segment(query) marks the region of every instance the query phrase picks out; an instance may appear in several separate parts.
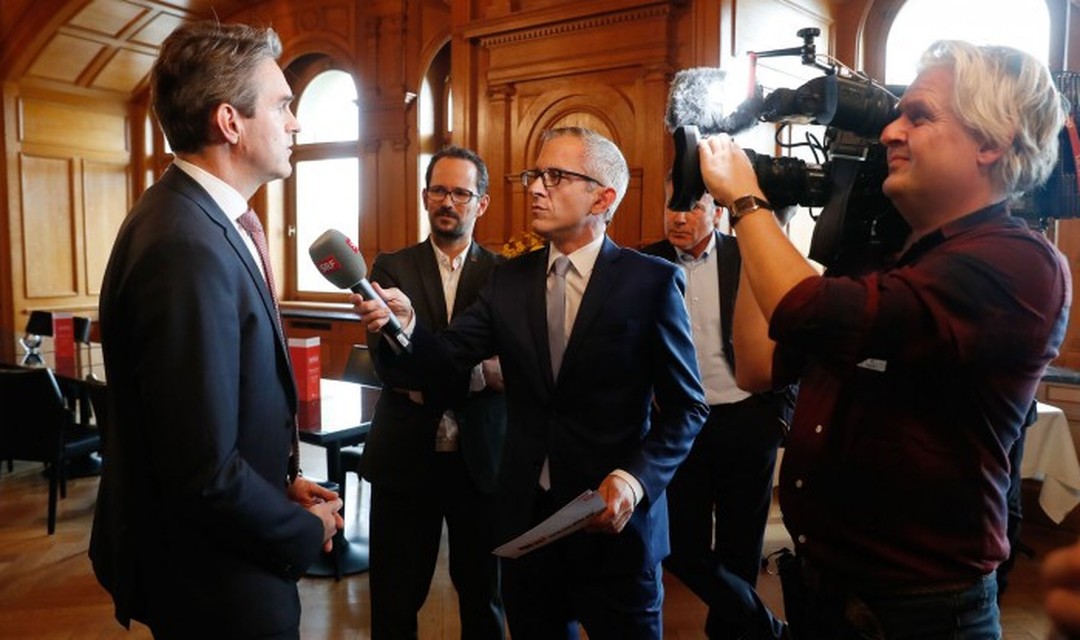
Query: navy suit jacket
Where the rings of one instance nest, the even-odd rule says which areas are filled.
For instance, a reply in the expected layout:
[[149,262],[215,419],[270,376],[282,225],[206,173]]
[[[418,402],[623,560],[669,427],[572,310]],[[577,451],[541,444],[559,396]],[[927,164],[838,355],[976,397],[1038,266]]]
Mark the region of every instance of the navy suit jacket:
[[[404,394],[392,390],[410,387],[409,381],[399,379],[392,368],[382,367],[376,352],[385,347],[376,335],[368,335],[368,344],[375,354],[376,368],[386,391],[380,395],[361,461],[361,473],[371,482],[403,490],[415,490],[441,480],[430,475],[435,471],[435,437],[440,418],[447,408],[453,408],[459,427],[459,448],[469,474],[477,488],[488,493],[494,488],[506,427],[506,409],[503,394],[485,389],[449,406],[430,394],[423,405],[413,402]],[[393,253],[380,254],[375,261],[369,278],[384,287],[398,287],[410,296],[418,322],[437,331],[447,327],[447,307],[437,260],[429,240]],[[452,315],[457,316],[474,301],[493,268],[504,259],[473,241],[463,263]],[[468,374],[462,374],[454,383],[459,387],[468,385]]]
[[[636,476],[646,493],[624,530],[617,536],[577,532],[562,541],[572,559],[588,565],[599,576],[651,570],[669,551],[665,489],[707,416],[683,295],[685,277],[673,264],[620,247],[605,238],[574,324],[557,380],[551,371],[546,322],[547,249],[514,258],[495,269],[476,302],[438,336],[419,325],[414,334],[414,355],[407,360],[416,375],[429,375],[429,384],[437,388],[441,369],[449,361],[461,371],[488,357],[499,354],[505,381],[509,425],[497,493],[499,542],[520,534],[535,524],[534,505],[542,463],[548,457],[552,500],[560,506],[587,489],[595,489],[611,471],[619,467]],[[653,422],[649,406],[654,396],[666,411]]]
[[240,637],[295,632],[301,610],[295,581],[319,555],[324,528],[318,518],[286,498],[286,479],[297,401],[286,348],[274,305],[260,271],[234,225],[195,180],[174,166],[142,196],[118,233],[101,290],[100,318],[110,409],[103,470],[89,551],[98,580],[112,593],[119,621],[154,619],[183,633],[205,629],[207,634]]

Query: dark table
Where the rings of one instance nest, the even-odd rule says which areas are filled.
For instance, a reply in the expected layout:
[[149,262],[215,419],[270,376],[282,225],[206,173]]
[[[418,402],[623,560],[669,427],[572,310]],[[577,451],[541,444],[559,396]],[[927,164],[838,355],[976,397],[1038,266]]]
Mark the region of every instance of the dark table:
[[[313,401],[300,403],[298,414],[299,437],[302,442],[325,447],[328,479],[337,483],[343,504],[342,513],[343,518],[346,503],[346,471],[341,464],[341,448],[363,443],[369,431],[371,418],[380,392],[378,388],[342,381],[323,378],[321,382],[321,397]],[[308,575],[340,577],[366,571],[368,567],[368,540],[364,537],[347,538],[343,529],[334,537],[334,552],[322,555],[317,563],[308,570]]]

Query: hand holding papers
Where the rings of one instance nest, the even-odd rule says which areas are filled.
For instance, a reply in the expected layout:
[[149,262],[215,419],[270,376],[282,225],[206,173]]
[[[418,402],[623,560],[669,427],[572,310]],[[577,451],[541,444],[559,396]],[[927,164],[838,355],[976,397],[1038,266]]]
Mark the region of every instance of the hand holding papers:
[[605,509],[606,505],[602,497],[595,491],[587,490],[544,521],[518,537],[496,548],[493,553],[501,557],[515,558],[559,539],[584,527],[593,516]]

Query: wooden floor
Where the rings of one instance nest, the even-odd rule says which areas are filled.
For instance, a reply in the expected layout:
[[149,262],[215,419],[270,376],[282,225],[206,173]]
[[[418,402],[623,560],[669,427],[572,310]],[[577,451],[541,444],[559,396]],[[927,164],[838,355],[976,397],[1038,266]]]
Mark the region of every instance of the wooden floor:
[[[114,621],[109,596],[95,583],[86,554],[98,479],[92,478],[71,480],[67,499],[60,502],[56,535],[46,535],[47,480],[40,475],[40,465],[16,463],[15,473],[0,472],[0,639],[149,639],[147,628],[136,626],[128,633]],[[369,600],[367,574],[358,574],[337,582],[329,578],[304,578],[299,585],[304,609],[301,630],[303,639],[368,639]],[[1005,640],[1045,640],[1050,629],[1042,612],[1036,565],[1047,550],[1073,542],[1077,534],[1031,524],[1025,529],[1024,542],[1036,550],[1036,559],[1021,558],[1001,610]],[[425,639],[456,639],[460,636],[455,597],[447,572],[444,548],[431,593],[421,613],[420,636]],[[705,638],[702,629],[706,609],[676,579],[666,576],[665,638],[680,640]],[[783,612],[777,577],[763,572],[758,586],[766,602]],[[775,510],[767,531],[766,552],[791,544]],[[323,469],[322,450],[304,445],[305,472],[313,476]],[[363,534],[361,524],[366,514],[353,510],[348,525],[352,534]],[[356,496],[354,476],[350,478],[350,503]]]

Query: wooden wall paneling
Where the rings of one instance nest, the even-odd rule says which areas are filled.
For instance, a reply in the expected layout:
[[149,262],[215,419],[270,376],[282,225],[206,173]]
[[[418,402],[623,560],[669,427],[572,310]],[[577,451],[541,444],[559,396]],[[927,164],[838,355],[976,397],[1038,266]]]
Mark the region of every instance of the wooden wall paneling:
[[75,228],[74,161],[69,158],[49,157],[19,154],[19,170],[21,178],[21,201],[19,209],[22,213],[20,243],[22,279],[23,284],[21,294],[28,303],[42,299],[73,297],[79,294],[77,266],[77,233]]
[[85,260],[84,272],[86,277],[85,294],[98,296],[106,265],[118,230],[130,208],[128,197],[130,191],[131,173],[129,165],[85,160],[83,164],[82,178]]
[[674,70],[672,14],[670,3],[640,3],[630,8],[624,3],[610,3],[613,11],[558,20],[555,13],[537,13],[544,21],[532,24],[524,16],[469,27],[476,35],[468,40],[470,55],[467,63],[482,82],[475,94],[478,112],[487,128],[478,138],[483,141],[478,151],[489,160],[489,169],[510,187],[500,200],[510,213],[491,220],[489,227],[504,226],[503,239],[528,228],[528,196],[515,178],[518,172],[533,165],[539,146],[539,135],[546,129],[570,124],[588,126],[611,138],[622,150],[631,168],[631,184],[608,233],[617,241],[631,247],[642,243],[643,188],[654,195],[657,216],[663,191],[642,185],[647,179],[662,185],[665,154],[653,153],[669,144],[662,120],[668,87],[666,78]]
[[82,149],[127,155],[129,151],[128,121],[123,102],[118,99],[112,112],[99,110],[92,104],[80,103],[68,97],[51,96],[47,97],[25,96],[20,100],[20,116],[18,138],[23,145],[41,145],[69,152],[75,149]]
[[512,158],[512,152],[505,133],[513,130],[513,112],[515,89],[510,83],[487,88],[486,99],[480,103],[479,108],[482,117],[475,128],[475,145],[481,152],[489,171],[489,185],[490,202],[487,211],[474,228],[474,238],[492,251],[499,252],[506,241],[512,237],[529,231],[531,225],[526,215],[527,210],[514,204],[522,201],[522,189],[519,177],[520,172],[533,166],[532,159]]
[[[113,244],[111,234],[102,248],[98,229],[86,220],[88,201],[95,207],[109,207],[112,216],[122,218],[130,202],[127,169],[131,161],[126,103],[119,95],[79,89],[67,92],[32,81],[7,85],[5,104],[13,112],[5,121],[5,158],[13,167],[6,185],[12,191],[7,212],[13,255],[9,280],[12,324],[17,330],[24,322],[28,309],[57,309],[93,313],[97,306],[97,291],[105,257]],[[98,172],[103,166],[120,167],[125,175],[116,188],[99,194]],[[88,184],[84,171],[88,166],[93,174]]]
[[647,68],[639,79],[642,111],[641,116],[637,118],[637,138],[643,142],[637,161],[640,171],[631,173],[631,190],[635,190],[640,213],[636,221],[636,228],[631,230],[623,226],[618,227],[622,237],[636,237],[635,247],[651,243],[664,238],[664,178],[670,170],[674,152],[674,145],[664,123],[668,95],[672,73],[671,65],[665,64]]
[[361,192],[359,199],[360,204],[357,243],[370,266],[381,247],[387,246],[390,239],[381,237],[380,230],[382,228],[379,204],[378,156],[379,142],[372,142],[361,147],[359,164]]
[[[0,157],[0,247],[6,247],[8,251],[0,252],[0,331],[10,333],[22,328],[15,321],[16,315],[13,296],[15,261],[21,261],[21,252],[14,239],[21,236],[21,226],[13,212],[18,211],[17,197],[18,189],[18,164],[16,160],[17,145],[13,133],[17,128],[17,89],[13,83],[1,82],[0,87],[0,133],[3,141]],[[13,346],[0,340],[0,355],[7,357],[13,355],[7,350]]]

